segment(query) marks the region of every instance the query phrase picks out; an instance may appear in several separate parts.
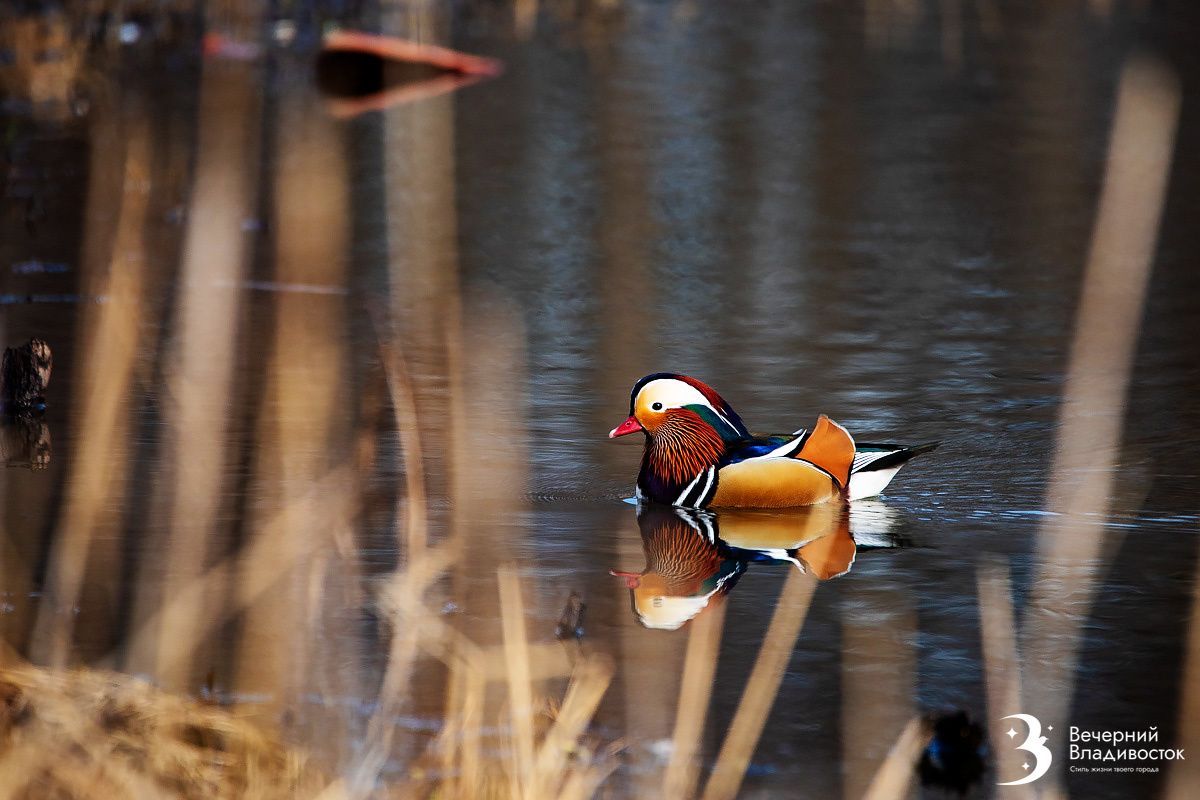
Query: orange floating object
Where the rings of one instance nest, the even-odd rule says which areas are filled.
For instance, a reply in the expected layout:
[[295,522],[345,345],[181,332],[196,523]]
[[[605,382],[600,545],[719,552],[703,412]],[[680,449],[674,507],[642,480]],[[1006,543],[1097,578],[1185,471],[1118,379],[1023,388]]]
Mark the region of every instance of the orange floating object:
[[356,31],[338,30],[326,35],[322,49],[327,52],[351,52],[369,54],[387,60],[429,65],[449,72],[484,77],[494,77],[503,73],[503,63],[495,59],[467,54],[447,48],[384,35]]
[[346,118],[444,94],[501,74],[504,66],[498,60],[464,53],[447,48],[384,35],[342,30],[326,35],[317,63],[318,83],[326,96],[326,106],[330,114],[339,118]]

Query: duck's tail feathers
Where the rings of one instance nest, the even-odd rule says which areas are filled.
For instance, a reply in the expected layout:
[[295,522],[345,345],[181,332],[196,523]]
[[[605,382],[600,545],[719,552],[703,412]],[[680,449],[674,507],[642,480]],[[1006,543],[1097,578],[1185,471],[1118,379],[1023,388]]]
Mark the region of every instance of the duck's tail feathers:
[[846,429],[825,415],[821,415],[816,425],[806,438],[802,447],[795,457],[810,462],[833,476],[842,488],[848,486],[856,449],[853,438]]
[[916,456],[936,449],[940,443],[935,441],[914,446],[863,443],[858,445],[858,449],[854,457],[850,473],[848,497],[851,501],[879,495],[903,465]]

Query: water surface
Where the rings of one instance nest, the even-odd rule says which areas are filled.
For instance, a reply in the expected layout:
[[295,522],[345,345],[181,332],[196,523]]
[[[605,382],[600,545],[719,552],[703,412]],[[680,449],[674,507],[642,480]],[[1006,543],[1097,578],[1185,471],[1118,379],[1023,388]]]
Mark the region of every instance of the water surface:
[[[1178,140],[1115,461],[1096,455],[1114,479],[1086,604],[1063,607],[1037,653],[1079,652],[1066,680],[1033,688],[1071,698],[1056,728],[1138,730],[1156,726],[1165,746],[1184,746],[1181,713],[1195,575],[1200,367],[1190,327],[1200,309],[1194,218],[1197,212],[1195,13],[1029,4],[915,4],[915,12],[805,2],[733,10],[716,3],[631,3],[569,15],[548,7],[527,38],[491,6],[469,4],[434,27],[444,43],[504,60],[500,79],[340,120],[315,89],[311,25],[289,44],[230,22],[229,38],[262,46],[201,59],[198,31],[179,21],[129,46],[86,47],[58,97],[32,97],[15,74],[5,85],[0,272],[5,342],[45,337],[57,356],[47,415],[53,454],[45,470],[6,469],[0,633],[24,656],[42,664],[94,664],[150,676],[176,692],[212,692],[276,720],[337,771],[354,762],[381,679],[391,630],[377,598],[387,575],[410,558],[413,507],[427,508],[427,540],[462,542],[458,557],[425,597],[429,614],[487,647],[502,642],[496,568],[511,563],[522,581],[529,638],[548,644],[571,591],[586,602],[581,652],[610,655],[616,672],[591,728],[598,739],[626,745],[607,796],[659,795],[675,729],[691,621],[668,630],[646,626],[617,571],[643,571],[647,524],[628,503],[640,452],[605,435],[626,416],[632,382],[659,369],[692,374],[718,389],[754,430],[795,430],[827,412],[864,440],[943,443],[902,471],[883,498],[886,532],[857,531],[853,564],[802,590],[795,562],[747,563],[720,600],[719,645],[700,749],[701,779],[714,764],[773,616],[805,615],[742,786],[743,796],[859,797],[910,717],[963,711],[984,729],[1012,710],[989,707],[980,581],[1009,575],[1018,623],[1030,603],[1048,534],[1048,494],[1065,476],[1050,469],[1120,70],[1139,48],[1163,59],[1183,87]],[[413,760],[443,725],[447,674],[428,652],[416,659],[385,780],[410,780]],[[1072,796],[1159,797],[1167,774],[1064,775]],[[208,586],[203,601],[161,621],[172,596],[228,557],[237,568]],[[385,11],[349,21],[411,35],[412,15]],[[1006,797],[993,755],[969,796]],[[399,362],[411,405],[393,402],[383,368]],[[1036,615],[1017,639],[1035,647]]]

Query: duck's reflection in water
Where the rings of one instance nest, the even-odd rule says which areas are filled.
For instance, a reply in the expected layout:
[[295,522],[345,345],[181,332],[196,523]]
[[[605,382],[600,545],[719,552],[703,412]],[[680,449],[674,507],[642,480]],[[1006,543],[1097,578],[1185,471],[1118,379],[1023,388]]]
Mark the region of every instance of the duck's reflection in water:
[[891,535],[895,515],[882,503],[824,504],[794,509],[765,511],[731,510],[717,513],[642,502],[637,513],[646,564],[641,572],[610,571],[612,575],[623,578],[630,591],[632,609],[639,622],[647,628],[674,630],[716,604],[730,592],[751,564],[780,565],[797,568],[825,581],[849,572],[858,548],[857,537],[865,547],[894,547],[900,542]]

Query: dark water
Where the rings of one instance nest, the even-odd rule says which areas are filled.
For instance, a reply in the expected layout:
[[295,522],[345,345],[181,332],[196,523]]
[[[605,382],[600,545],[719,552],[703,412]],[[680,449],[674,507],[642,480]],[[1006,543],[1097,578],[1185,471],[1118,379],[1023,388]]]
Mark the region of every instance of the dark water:
[[[633,3],[571,14],[549,7],[531,39],[513,35],[508,14],[484,5],[440,21],[456,47],[504,60],[500,79],[338,122],[313,88],[310,41],[267,47],[256,61],[199,60],[193,29],[170,29],[192,49],[143,43],[88,54],[80,83],[89,101],[60,111],[10,90],[6,103],[0,277],[5,342],[45,337],[57,354],[47,421],[54,447],[48,469],[4,472],[3,637],[29,659],[52,662],[54,619],[75,616],[66,659],[159,676],[136,631],[182,576],[250,546],[282,514],[278,550],[298,559],[261,597],[225,604],[176,688],[195,693],[204,685],[286,719],[306,745],[332,716],[343,740],[319,748],[344,765],[362,734],[386,653],[373,587],[406,556],[393,531],[406,512],[405,422],[392,419],[372,315],[391,319],[412,381],[433,541],[461,536],[466,549],[427,600],[431,611],[485,645],[500,642],[495,568],[514,563],[523,583],[531,638],[549,640],[570,592],[585,599],[584,648],[613,657],[616,675],[593,723],[600,736],[624,739],[628,754],[606,785],[609,796],[654,797],[670,753],[689,631],[643,627],[615,570],[641,572],[647,560],[631,495],[639,451],[605,436],[627,414],[629,388],[640,375],[664,369],[693,375],[716,387],[754,429],[795,430],[827,412],[864,440],[943,443],[900,473],[876,507],[848,573],[818,584],[743,783],[742,796],[860,797],[908,718],[962,710],[983,727],[1020,710],[1060,729],[1158,730],[1162,746],[1185,747],[1185,679],[1197,551],[1200,363],[1191,328],[1200,308],[1196,237],[1197,15],[1189,8],[956,4],[795,4],[733,8],[709,3]],[[1111,506],[1086,519],[1056,523],[1047,496],[1079,477],[1051,469],[1120,70],[1136,52],[1156,54],[1180,80],[1181,108],[1168,190],[1115,453],[1097,452],[1093,468],[1112,471]],[[711,768],[736,711],[784,585],[798,569],[788,562],[750,564],[728,594],[701,755]],[[1073,665],[1063,683],[1022,662],[1027,696],[1068,696],[1065,710],[989,708],[979,576],[1010,573],[1020,642]],[[1049,538],[1091,526],[1099,537],[1089,604],[1039,608],[1036,585]],[[428,656],[417,662],[394,773],[440,723],[446,682]],[[1166,797],[1168,774],[1067,774],[1063,750],[1054,756],[1073,797]],[[111,308],[134,317],[131,348],[96,380],[126,375],[124,402],[109,406],[86,372],[121,348],[95,331]],[[50,612],[62,542],[83,524],[92,532],[77,602]],[[114,151],[143,144],[146,210],[131,238],[120,233],[135,193]],[[88,455],[107,467],[94,512],[72,512]],[[992,753],[971,797],[1017,796],[1002,788]],[[193,473],[195,445],[216,453]],[[183,297],[202,299],[190,329]],[[1061,617],[1036,636],[1040,610]],[[110,276],[137,273],[137,286],[121,288]],[[189,226],[216,219],[188,245]]]

